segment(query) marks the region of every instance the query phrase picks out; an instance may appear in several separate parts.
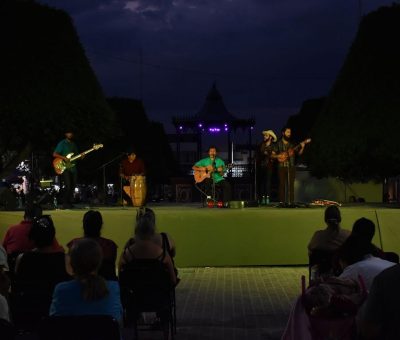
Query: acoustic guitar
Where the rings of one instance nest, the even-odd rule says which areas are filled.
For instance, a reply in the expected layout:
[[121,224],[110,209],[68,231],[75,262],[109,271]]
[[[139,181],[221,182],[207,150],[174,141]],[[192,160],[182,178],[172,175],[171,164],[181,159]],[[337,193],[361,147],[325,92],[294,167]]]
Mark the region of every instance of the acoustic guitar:
[[74,161],[80,159],[82,156],[99,149],[103,147],[103,144],[94,144],[92,148],[83,152],[78,155],[74,156],[73,157],[74,153],[71,153],[67,155],[68,161],[66,161],[60,158],[55,158],[53,161],[53,167],[56,173],[56,174],[60,175],[67,169],[73,168],[75,165]]
[[[211,178],[212,173],[218,170],[211,165],[208,166],[198,170],[194,170],[194,177],[195,183],[200,183],[206,178]],[[224,166],[226,171],[234,166],[234,164],[228,164]]]
[[296,151],[300,148],[302,143],[307,144],[311,142],[311,138],[308,138],[294,147],[289,149],[286,151],[279,153],[276,158],[277,158],[278,162],[282,163],[283,162],[287,161],[288,158],[293,156]]

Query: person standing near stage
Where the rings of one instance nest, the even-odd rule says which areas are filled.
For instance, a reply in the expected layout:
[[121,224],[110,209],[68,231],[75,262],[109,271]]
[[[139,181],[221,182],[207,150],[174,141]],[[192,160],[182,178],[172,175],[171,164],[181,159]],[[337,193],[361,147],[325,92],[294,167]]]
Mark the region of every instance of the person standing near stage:
[[[291,128],[285,126],[282,130],[282,136],[280,140],[275,144],[272,153],[272,158],[278,159],[279,192],[279,201],[288,204],[294,204],[294,192],[295,170],[295,152],[297,148],[292,144],[291,139]],[[304,152],[305,141],[299,144],[298,154],[300,155]]]
[[[65,139],[64,139],[58,143],[53,153],[53,158],[59,158],[65,161],[67,166],[62,175],[63,180],[65,188],[64,194],[63,207],[65,209],[69,209],[73,208],[72,202],[73,196],[77,181],[77,169],[75,164],[70,162],[69,158],[66,156],[70,154],[78,155],[79,153],[78,149],[76,145],[73,140],[74,136],[73,132],[69,129],[65,134]],[[85,154],[81,154],[81,158],[83,158]]]
[[[127,157],[120,163],[119,175],[124,181],[123,185],[130,185],[130,180],[132,176],[144,176],[146,172],[144,163],[142,159],[138,158],[134,150],[130,149],[127,153]],[[131,198],[122,190],[123,199],[128,202],[128,206],[132,204]]]
[[272,153],[274,144],[277,140],[275,133],[271,130],[266,130],[262,132],[263,136],[263,141],[259,145],[257,151],[256,157],[257,165],[257,173],[258,195],[258,199],[260,203],[264,203],[261,199],[271,196],[271,183],[273,168],[273,162]]
[[223,198],[224,206],[226,206],[231,199],[231,187],[228,181],[223,177],[226,170],[226,167],[224,162],[221,158],[217,157],[217,148],[214,146],[210,146],[208,150],[208,154],[209,156],[198,161],[192,168],[195,172],[195,174],[198,173],[203,177],[201,181],[205,184],[205,191],[208,196],[212,196],[212,188],[213,184],[222,189],[223,193]]

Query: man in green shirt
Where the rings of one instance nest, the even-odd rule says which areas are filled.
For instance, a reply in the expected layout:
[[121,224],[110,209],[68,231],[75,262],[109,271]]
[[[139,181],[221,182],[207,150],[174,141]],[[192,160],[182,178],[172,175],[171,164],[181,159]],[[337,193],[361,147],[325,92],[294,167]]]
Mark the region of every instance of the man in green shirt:
[[77,180],[77,170],[75,164],[70,164],[69,160],[66,156],[72,152],[75,156],[79,154],[78,149],[76,145],[73,141],[74,133],[69,131],[64,134],[66,138],[59,142],[56,147],[53,153],[53,157],[63,159],[68,165],[62,174],[63,179],[65,187],[64,190],[63,209],[69,209],[73,207],[72,203],[74,191],[76,186]]
[[195,173],[195,179],[196,183],[204,182],[205,186],[205,191],[208,196],[212,197],[212,189],[213,183],[217,187],[222,188],[223,201],[225,205],[230,201],[231,197],[231,187],[229,183],[223,176],[226,170],[226,167],[224,162],[221,158],[217,157],[217,148],[214,146],[209,146],[208,153],[209,157],[202,159],[196,163],[192,168]]

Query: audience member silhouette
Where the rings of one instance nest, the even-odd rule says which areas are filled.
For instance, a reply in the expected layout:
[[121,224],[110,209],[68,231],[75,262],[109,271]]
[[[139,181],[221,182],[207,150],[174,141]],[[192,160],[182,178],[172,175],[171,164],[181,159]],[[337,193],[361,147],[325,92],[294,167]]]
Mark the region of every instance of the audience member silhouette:
[[177,271],[174,265],[174,261],[173,260],[176,254],[176,250],[174,241],[168,234],[163,232],[159,233],[156,229],[156,218],[153,210],[149,208],[143,208],[138,210],[136,221],[135,234],[133,238],[129,239],[124,248],[124,250],[120,258],[120,262],[119,267],[120,267],[125,263],[130,261],[132,257],[131,255],[134,247],[138,240],[142,241],[138,235],[143,233],[139,228],[148,224],[151,226],[149,231],[152,235],[147,235],[144,237],[150,237],[151,241],[165,252],[168,256],[174,267],[175,272],[177,275]]
[[[3,241],[3,245],[9,255],[9,261],[10,269],[13,270],[15,258],[21,253],[26,252],[32,250],[35,246],[34,242],[29,236],[30,231],[32,226],[33,220],[42,216],[42,209],[40,205],[36,204],[27,204],[24,213],[24,219],[18,224],[9,227],[4,237]],[[53,246],[54,250],[58,250],[63,249],[59,244],[55,237],[54,239]]]
[[371,244],[360,239],[353,235],[351,235],[337,252],[337,257],[340,265],[343,271],[339,276],[339,278],[346,279],[352,279],[358,281],[360,275],[363,279],[368,290],[371,286],[373,280],[380,272],[396,264],[383,259],[382,259],[371,254]]
[[129,241],[121,256],[120,263],[120,270],[124,270],[124,265],[136,259],[157,259],[163,263],[170,274],[171,282],[176,285],[177,279],[176,274],[171,256],[165,244],[162,240],[164,238],[160,234],[156,233],[155,218],[154,212],[150,209],[146,208],[145,212],[138,216],[135,229],[135,237]]
[[114,281],[107,281],[97,273],[102,261],[102,252],[101,248],[97,242],[89,238],[84,238],[73,243],[66,261],[67,270],[74,278],[74,280],[60,283],[55,287],[52,301],[50,309],[50,315],[94,315],[96,314],[109,315],[121,322],[122,318],[122,308],[120,298],[120,291],[118,282]]
[[327,225],[325,229],[316,231],[310,241],[308,247],[309,255],[311,255],[314,250],[319,250],[323,251],[332,252],[339,248],[345,241],[350,235],[350,231],[345,229],[341,229],[341,214],[339,208],[336,206],[330,206],[325,209],[324,220]]
[[395,265],[383,271],[375,277],[364,307],[361,312],[359,328],[361,337],[359,339],[400,339],[400,307],[400,265]]
[[48,313],[52,295],[55,285],[60,282],[70,279],[65,269],[65,255],[63,249],[54,249],[55,228],[51,217],[46,214],[41,217],[35,218],[29,233],[29,237],[33,242],[35,248],[18,256],[15,267],[15,275],[12,282],[11,307],[14,320],[23,328],[32,326]]
[[[99,269],[99,275],[103,276],[106,280],[107,279],[117,280],[115,269],[115,265],[117,256],[117,246],[115,242],[109,239],[101,237],[101,231],[103,224],[102,214],[98,211],[90,210],[84,214],[83,218],[83,222],[84,238],[89,238],[95,240],[99,244],[102,249],[103,259],[102,263]],[[83,238],[75,238],[68,243],[67,246],[70,249],[77,240],[81,240]]]

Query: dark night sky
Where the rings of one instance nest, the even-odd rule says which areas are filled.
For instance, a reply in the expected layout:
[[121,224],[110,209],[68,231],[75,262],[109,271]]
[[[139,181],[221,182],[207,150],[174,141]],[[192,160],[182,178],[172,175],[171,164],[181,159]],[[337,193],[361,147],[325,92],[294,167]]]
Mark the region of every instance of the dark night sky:
[[365,14],[384,5],[390,5],[394,1],[372,0],[129,0],[40,0],[45,4],[66,10],[72,17],[82,43],[106,95],[142,98],[149,117],[164,123],[168,131],[172,130],[171,115],[193,115],[199,110],[214,79],[223,97],[228,110],[238,117],[256,116],[256,131],[266,128],[281,129],[290,114],[297,113],[303,100],[326,95],[329,91],[356,34],[359,21],[360,11]]

